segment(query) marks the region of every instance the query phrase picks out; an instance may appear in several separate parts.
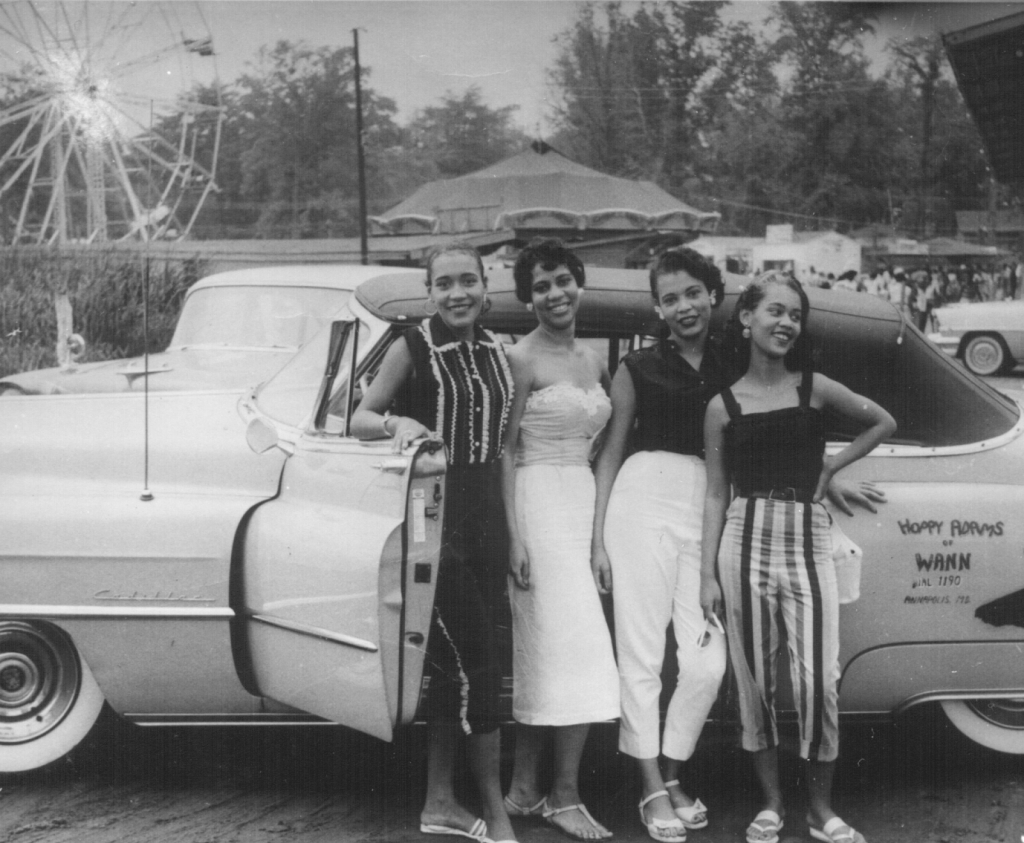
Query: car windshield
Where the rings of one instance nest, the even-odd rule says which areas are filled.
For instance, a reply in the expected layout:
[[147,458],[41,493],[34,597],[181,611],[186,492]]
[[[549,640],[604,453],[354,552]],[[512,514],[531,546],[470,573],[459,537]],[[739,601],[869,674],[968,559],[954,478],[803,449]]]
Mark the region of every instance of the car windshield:
[[[259,392],[257,401],[260,411],[275,420],[294,428],[306,428],[312,414],[326,368],[331,333],[329,325],[311,339]],[[365,323],[360,323],[359,336],[359,357],[364,356],[366,347],[371,341],[371,331]],[[349,358],[346,354],[346,363],[340,370],[331,391],[333,396],[347,378]],[[333,316],[337,319],[355,319],[346,306]]]
[[232,286],[200,288],[187,297],[170,346],[174,348],[205,346],[244,348],[274,348],[295,349],[305,344],[344,306],[350,295],[350,291],[310,287],[270,286]]

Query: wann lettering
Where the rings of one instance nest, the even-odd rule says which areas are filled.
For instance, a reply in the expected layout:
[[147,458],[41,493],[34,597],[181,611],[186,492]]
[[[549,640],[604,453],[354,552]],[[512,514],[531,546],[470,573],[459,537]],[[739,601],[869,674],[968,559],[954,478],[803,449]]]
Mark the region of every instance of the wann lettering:
[[924,556],[915,552],[915,559],[918,571],[947,571],[970,570],[971,558],[971,553],[935,553]]

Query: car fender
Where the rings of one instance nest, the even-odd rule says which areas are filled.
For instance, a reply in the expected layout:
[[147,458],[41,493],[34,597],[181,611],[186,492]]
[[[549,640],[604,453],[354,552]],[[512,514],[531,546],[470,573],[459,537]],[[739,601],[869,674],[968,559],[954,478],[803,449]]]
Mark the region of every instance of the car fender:
[[843,672],[840,685],[840,709],[845,714],[890,713],[894,715],[916,704],[941,699],[975,698],[981,696],[1024,697],[1024,654],[1019,641],[935,641],[883,646],[858,654],[848,662]]

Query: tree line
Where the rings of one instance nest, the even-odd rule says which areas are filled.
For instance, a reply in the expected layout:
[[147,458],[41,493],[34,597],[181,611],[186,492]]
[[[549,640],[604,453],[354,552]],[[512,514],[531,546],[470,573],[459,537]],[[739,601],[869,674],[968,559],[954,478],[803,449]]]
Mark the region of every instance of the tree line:
[[[833,3],[775,3],[763,24],[734,20],[725,2],[583,5],[570,29],[556,36],[557,58],[548,73],[553,101],[551,145],[574,160],[612,175],[651,180],[690,205],[723,213],[720,233],[762,235],[766,223],[793,222],[796,228],[833,228],[846,231],[873,223],[895,223],[910,236],[929,236],[953,231],[953,209],[983,207],[991,186],[979,136],[956,87],[937,36],[888,44],[884,73],[873,75],[865,44],[877,21],[874,5]],[[224,107],[215,197],[206,204],[192,233],[199,238],[294,238],[352,236],[358,233],[354,56],[351,47],[331,48],[282,41],[262,48],[243,75],[218,90],[199,87],[189,98]],[[362,83],[369,212],[377,215],[406,197],[425,182],[475,171],[524,148],[529,139],[515,122],[516,107],[491,108],[477,87],[447,94],[402,124],[394,101],[372,87],[372,68],[363,68]],[[9,83],[0,88],[0,107],[32,92]],[[178,118],[169,118],[155,128],[174,139]],[[213,150],[199,148],[195,156],[201,160]],[[211,131],[198,140],[213,145]]]

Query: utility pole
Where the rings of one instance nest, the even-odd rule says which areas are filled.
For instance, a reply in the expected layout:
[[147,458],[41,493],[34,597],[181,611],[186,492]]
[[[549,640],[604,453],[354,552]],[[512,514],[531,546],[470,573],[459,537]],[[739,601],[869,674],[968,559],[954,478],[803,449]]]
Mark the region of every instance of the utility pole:
[[365,169],[363,138],[362,105],[361,98],[361,71],[359,55],[359,49],[358,28],[352,30],[354,41],[356,123],[359,201],[360,245],[361,265],[368,265],[367,212]]

